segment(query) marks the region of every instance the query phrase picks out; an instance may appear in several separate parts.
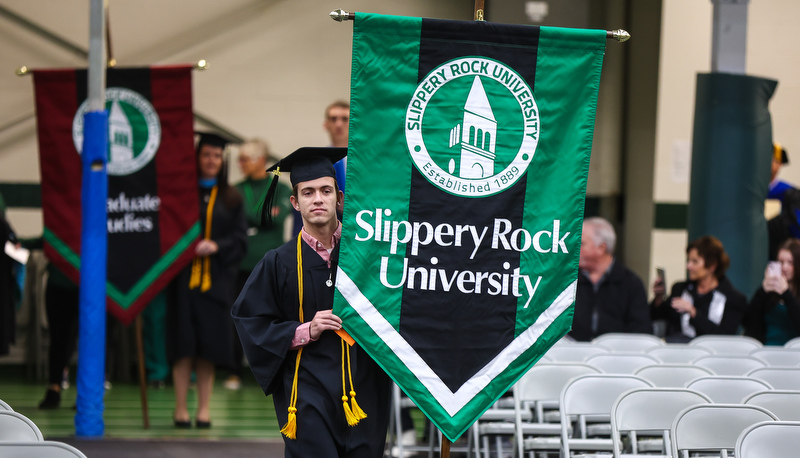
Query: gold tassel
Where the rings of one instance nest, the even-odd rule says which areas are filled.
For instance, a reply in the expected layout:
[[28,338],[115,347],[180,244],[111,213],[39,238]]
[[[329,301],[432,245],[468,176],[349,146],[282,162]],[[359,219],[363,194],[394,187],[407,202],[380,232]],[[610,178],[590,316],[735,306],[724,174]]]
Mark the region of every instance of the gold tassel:
[[208,291],[211,287],[210,262],[210,258],[206,255],[203,260],[203,270],[202,283],[200,288],[202,293]]
[[196,257],[193,259],[189,287],[191,289],[197,288],[200,284],[201,275],[202,271],[202,265],[200,259]]
[[[366,415],[362,417],[354,413],[349,404],[346,388],[346,380],[345,373],[347,369],[348,373],[350,368],[349,353],[349,348],[343,339],[341,345],[342,349],[341,353],[342,361],[342,380],[343,394],[342,398],[345,415],[348,425],[353,426],[357,425]],[[353,397],[356,393],[352,388],[352,377],[350,374],[350,381],[351,389],[350,393]],[[347,367],[345,367],[345,357],[347,360]],[[363,416],[363,410],[362,412],[359,406],[359,411],[360,411]],[[354,403],[357,408],[358,405]]]
[[287,423],[283,427],[280,431],[283,435],[292,440],[296,439],[297,430],[296,417],[296,413],[297,409],[293,407],[289,407],[288,411],[289,411]]
[[352,405],[351,409],[353,416],[357,422],[367,417],[367,415],[359,406],[356,401],[356,392],[355,392],[352,380],[352,371],[350,361],[350,347],[346,345],[347,361],[347,366],[349,377],[351,391],[349,392],[351,400]]

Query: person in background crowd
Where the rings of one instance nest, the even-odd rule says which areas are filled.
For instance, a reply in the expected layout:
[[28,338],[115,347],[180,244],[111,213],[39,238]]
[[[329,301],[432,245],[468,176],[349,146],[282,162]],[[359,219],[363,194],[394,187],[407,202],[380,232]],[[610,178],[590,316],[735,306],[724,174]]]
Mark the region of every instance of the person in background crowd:
[[800,288],[800,240],[792,238],[785,242],[780,248],[777,255],[778,261],[771,262],[766,268],[762,286],[757,290],[745,312],[742,322],[745,335],[754,337],[766,345],[783,345],[792,338],[800,336],[800,303],[797,299]]
[[611,223],[601,217],[592,217],[584,220],[582,233],[578,280],[572,329],[569,335],[579,341],[589,341],[598,336],[609,332],[643,333],[652,334],[652,329],[645,290],[641,280],[614,257],[616,235]]
[[[273,161],[267,143],[261,139],[252,139],[239,146],[238,164],[244,176],[244,180],[234,185],[243,197],[247,222],[248,250],[239,267],[237,278],[236,292],[241,291],[250,273],[267,251],[276,248],[284,243],[284,223],[292,213],[292,208],[288,199],[280,199],[272,209],[271,217],[274,224],[271,229],[260,228],[261,216],[261,205],[265,198],[270,183],[266,169]],[[227,389],[236,390],[241,387],[243,350],[234,327],[233,358],[233,365],[230,369],[230,374],[224,385]],[[284,183],[278,181],[278,195],[285,197],[291,195],[291,189]]]
[[721,242],[713,236],[703,236],[691,242],[687,248],[687,262],[688,280],[674,284],[669,298],[665,300],[660,290],[654,291],[656,295],[651,307],[652,319],[663,319],[667,322],[666,341],[671,342],[687,342],[698,336],[709,334],[736,334],[740,322],[747,305],[746,297],[735,289],[725,275],[730,260]]
[[[350,105],[347,101],[341,100],[336,100],[326,107],[324,115],[323,127],[328,134],[330,142],[328,146],[348,148],[349,132]],[[345,192],[346,178],[347,156],[333,164],[336,175],[336,180],[340,191]],[[294,211],[294,222],[292,236],[298,234],[302,226],[302,219],[300,214]]]
[[176,400],[173,420],[176,427],[187,428],[191,426],[187,402],[187,397],[192,371],[196,374],[198,405],[195,420],[196,428],[209,428],[211,424],[209,405],[213,386],[215,366],[231,367],[232,330],[230,326],[230,308],[236,296],[235,284],[238,267],[247,250],[246,221],[241,194],[227,184],[227,169],[224,154],[226,140],[215,134],[202,134],[197,147],[197,164],[199,184],[201,239],[195,246],[195,257],[192,263],[178,275],[173,284],[174,290],[170,320],[172,331],[171,352],[173,380]]
[[769,249],[769,260],[775,260],[780,246],[789,238],[800,238],[800,190],[777,177],[780,168],[789,163],[788,154],[785,148],[774,142],[771,166],[771,176],[767,198],[779,200],[781,204],[781,212],[768,221]]
[[[15,315],[16,311],[14,293],[16,289],[16,283],[13,273],[13,269],[14,261],[3,252],[0,256],[0,355],[5,355],[9,353],[9,345],[14,343],[16,322]],[[15,233],[5,217],[5,204],[1,194],[0,196],[0,242],[4,247],[7,242],[14,244],[19,249],[20,244],[16,237]]]

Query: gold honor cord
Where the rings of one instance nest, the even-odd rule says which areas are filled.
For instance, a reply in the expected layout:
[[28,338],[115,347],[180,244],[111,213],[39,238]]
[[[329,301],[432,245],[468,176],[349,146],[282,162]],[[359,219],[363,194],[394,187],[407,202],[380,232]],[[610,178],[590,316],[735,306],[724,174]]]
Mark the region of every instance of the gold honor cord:
[[[352,380],[352,372],[350,364],[350,344],[343,338],[341,342],[342,356],[342,380],[343,394],[342,398],[345,415],[348,425],[353,426],[359,423],[359,421],[367,416],[357,403],[355,398],[356,394]],[[297,400],[297,387],[299,368],[303,348],[298,349],[289,407],[287,423],[279,431],[289,439],[296,439],[297,433],[297,410],[296,406]],[[297,256],[299,316],[299,322],[304,323],[303,306],[303,273],[302,250],[302,232],[297,235]],[[350,388],[349,399],[347,395],[346,382],[349,377]],[[348,404],[348,400],[352,400],[352,407]]]
[[[189,286],[190,290],[199,287],[202,293],[209,290],[211,286],[210,265],[210,256],[203,256],[201,261],[201,257],[195,257],[193,261]],[[216,185],[212,188],[206,213],[206,220],[204,236],[204,240],[210,240],[211,236],[213,209],[217,195],[218,189]]]

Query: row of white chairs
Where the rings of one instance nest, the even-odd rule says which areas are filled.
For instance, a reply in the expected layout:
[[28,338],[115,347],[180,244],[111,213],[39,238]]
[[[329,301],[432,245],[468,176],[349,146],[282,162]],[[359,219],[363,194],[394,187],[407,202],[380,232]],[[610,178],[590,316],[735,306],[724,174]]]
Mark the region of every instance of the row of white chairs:
[[[715,403],[738,403],[755,393],[765,392],[757,398],[770,400],[772,409],[782,409],[780,419],[800,421],[800,391],[776,390],[768,383],[748,377],[704,375],[693,380],[684,381],[673,378],[672,383],[665,382],[665,377],[687,368],[676,365],[651,367],[662,373],[662,380],[654,382],[642,376],[618,374],[614,375],[602,374],[597,368],[581,363],[544,363],[536,364],[514,387],[514,405],[517,415],[513,425],[507,422],[490,422],[487,414],[472,427],[473,441],[486,457],[491,453],[490,440],[494,436],[495,449],[500,451],[501,436],[522,438],[534,435],[546,436],[571,431],[571,422],[563,423],[562,413],[573,414],[568,411],[555,411],[564,401],[558,402],[566,385],[575,377],[593,375],[611,380],[611,392],[605,392],[595,387],[588,394],[595,402],[606,403],[605,418],[608,418],[609,406],[621,389],[630,388],[620,381],[633,380],[643,386],[669,390],[690,389]],[[532,450],[552,450],[562,442],[552,438],[539,438],[539,444],[535,440],[528,443]],[[487,410],[495,420],[501,417],[502,408]],[[578,422],[578,437],[583,437],[581,433],[593,429]],[[532,413],[530,421],[525,421],[526,413]],[[587,414],[589,419],[593,419],[592,414]],[[645,411],[644,415],[650,415],[650,411]],[[517,446],[521,448],[521,443],[517,440]],[[797,417],[790,417],[792,411]],[[611,442],[606,441],[609,448]]]
[[[786,392],[763,391],[751,394],[738,401],[727,403],[717,403],[707,394],[687,388],[658,388],[642,378],[631,375],[591,374],[572,378],[561,391],[559,401],[560,437],[527,437],[521,424],[517,422],[517,437],[524,438],[518,446],[519,457],[524,452],[547,452],[560,451],[561,457],[570,457],[572,452],[611,452],[615,457],[634,456],[644,452],[656,452],[669,457],[687,456],[688,451],[718,451],[722,457],[733,450],[739,436],[746,427],[761,421],[800,421],[800,391]],[[610,437],[592,437],[592,421],[610,421]],[[636,433],[649,436],[658,436],[658,440],[642,441]],[[627,434],[629,450],[622,450],[623,438]],[[595,434],[603,428],[595,428]]]
[[668,344],[654,336],[645,334],[630,334],[614,333],[600,336],[590,342],[575,342],[568,339],[562,339],[541,358],[547,361],[584,361],[591,357],[612,354],[633,354],[649,356],[660,362],[675,363],[688,363],[703,357],[713,356],[717,358],[750,358],[751,368],[768,366],[777,367],[800,367],[800,347],[765,347],[757,340],[743,336],[716,335],[699,337],[686,344]]
[[0,457],[7,458],[37,458],[41,457],[56,458],[87,458],[84,454],[74,447],[67,444],[55,441],[45,441],[40,429],[26,416],[13,410],[9,404],[0,399]]

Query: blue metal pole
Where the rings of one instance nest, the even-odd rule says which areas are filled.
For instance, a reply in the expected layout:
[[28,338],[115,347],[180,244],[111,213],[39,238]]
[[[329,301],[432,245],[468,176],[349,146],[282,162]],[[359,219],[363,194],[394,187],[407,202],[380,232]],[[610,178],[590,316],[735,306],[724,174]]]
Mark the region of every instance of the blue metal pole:
[[108,146],[108,111],[95,111],[84,114],[84,141],[82,151],[82,219],[80,285],[79,354],[77,384],[77,412],[75,416],[76,436],[87,438],[98,438],[104,435],[103,403],[104,389],[106,326],[106,286],[107,226],[106,218],[107,182],[106,166]]

